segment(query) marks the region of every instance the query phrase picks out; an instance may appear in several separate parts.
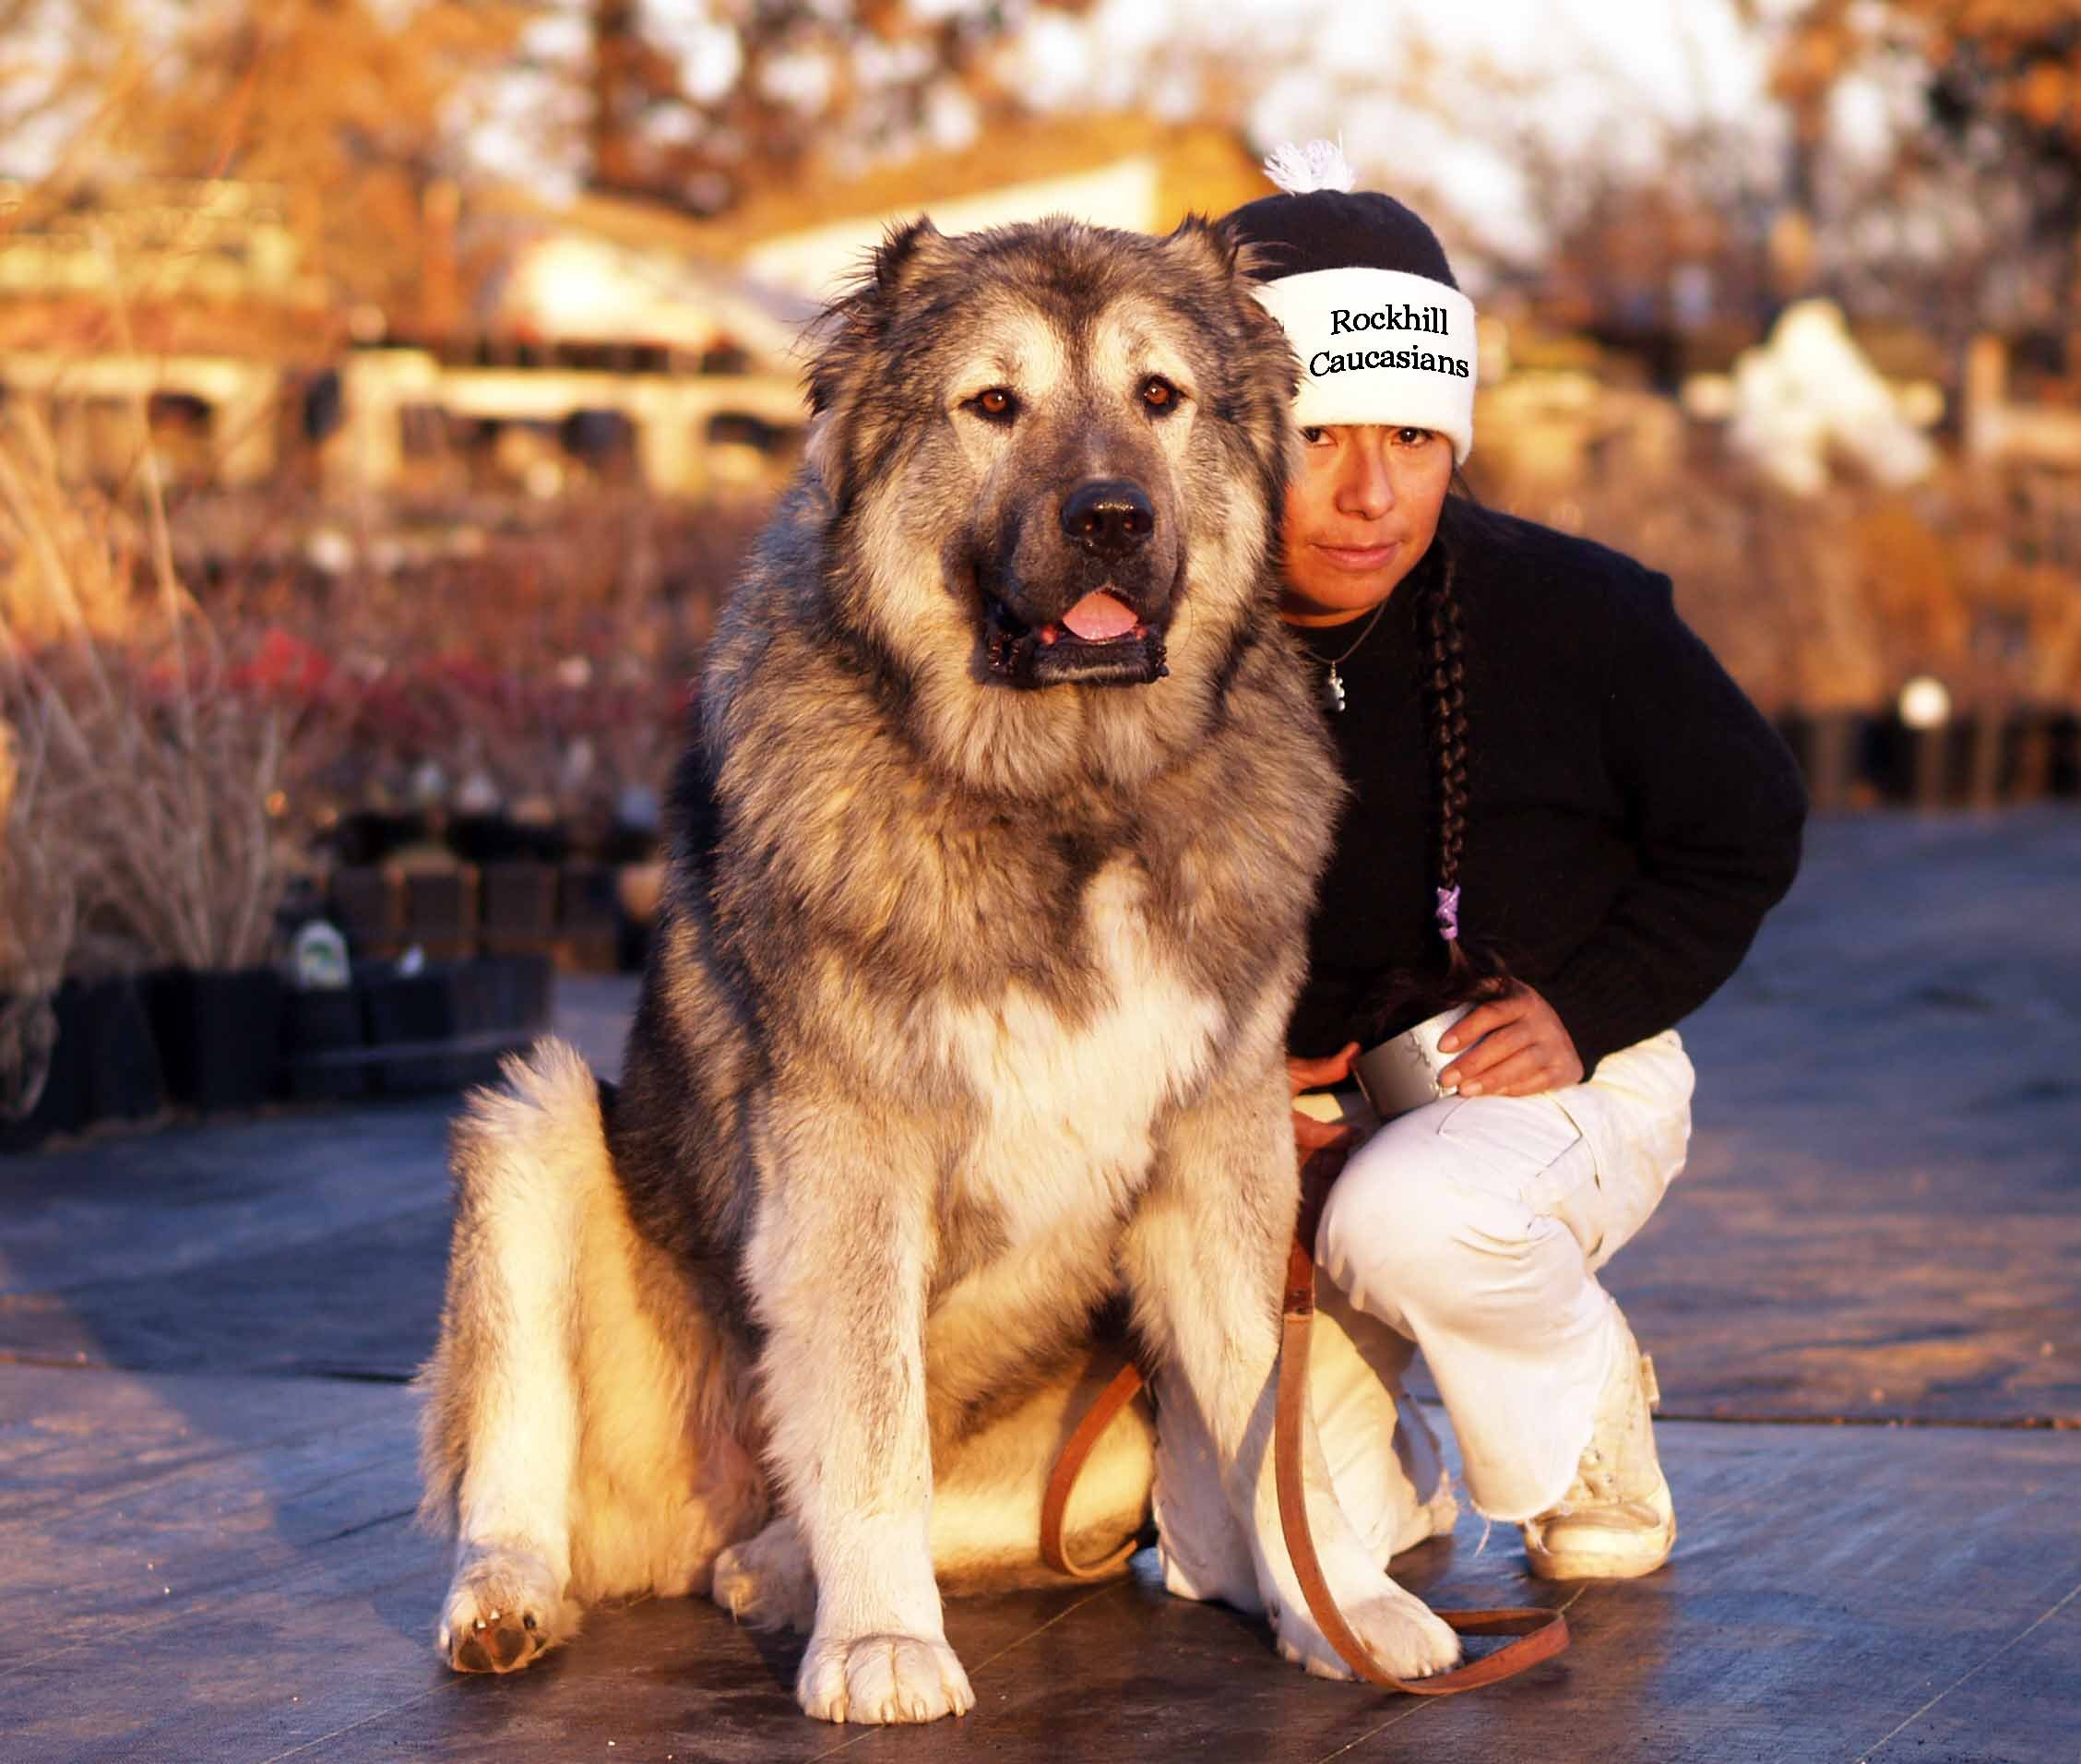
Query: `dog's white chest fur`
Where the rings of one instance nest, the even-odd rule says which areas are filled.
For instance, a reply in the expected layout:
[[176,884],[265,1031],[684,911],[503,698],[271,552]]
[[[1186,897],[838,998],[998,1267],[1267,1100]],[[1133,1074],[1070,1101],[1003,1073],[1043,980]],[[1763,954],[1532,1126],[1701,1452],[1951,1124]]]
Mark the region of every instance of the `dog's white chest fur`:
[[1112,1208],[1122,1189],[1138,1181],[1149,1160],[1151,1125],[1166,1099],[1190,1090],[1205,1073],[1223,1014],[1219,1001],[1193,990],[1159,952],[1142,907],[1143,883],[1131,864],[1118,861],[1098,873],[1085,890],[1083,927],[1103,975],[1103,1007],[1078,1025],[1065,1020],[1047,1001],[1014,983],[991,1003],[945,1010],[940,1029],[942,1050],[982,1102],[986,1121],[966,1172],[965,1186],[993,1204],[1015,1245],[1093,1207]]

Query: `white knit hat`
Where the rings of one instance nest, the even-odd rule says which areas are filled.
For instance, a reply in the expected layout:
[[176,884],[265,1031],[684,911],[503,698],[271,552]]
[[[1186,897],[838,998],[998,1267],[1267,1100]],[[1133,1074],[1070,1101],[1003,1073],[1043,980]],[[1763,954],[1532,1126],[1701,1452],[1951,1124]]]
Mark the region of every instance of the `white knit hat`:
[[1282,146],[1266,157],[1264,169],[1283,194],[1245,204],[1229,218],[1266,260],[1256,295],[1286,330],[1302,362],[1303,376],[1293,412],[1299,424],[1377,423],[1426,427],[1449,437],[1457,464],[1471,451],[1477,365],[1474,304],[1460,291],[1434,233],[1411,209],[1379,192],[1352,193],[1353,175],[1338,143],[1318,140],[1302,147]]

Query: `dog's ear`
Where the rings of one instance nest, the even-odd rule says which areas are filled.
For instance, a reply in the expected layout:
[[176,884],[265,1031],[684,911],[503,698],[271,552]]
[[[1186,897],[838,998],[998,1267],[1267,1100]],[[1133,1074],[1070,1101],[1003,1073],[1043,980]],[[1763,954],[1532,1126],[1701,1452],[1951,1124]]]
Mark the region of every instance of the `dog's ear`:
[[1187,213],[1163,242],[1166,248],[1192,254],[1199,263],[1230,279],[1248,279],[1266,262],[1263,248],[1243,239],[1228,216],[1214,220],[1195,211]]
[[1237,328],[1223,359],[1224,370],[1234,377],[1234,408],[1250,411],[1243,425],[1261,439],[1260,458],[1275,529],[1286,482],[1297,472],[1301,461],[1300,444],[1290,410],[1302,384],[1302,366],[1287,332],[1257,297],[1258,273],[1276,260],[1276,253],[1244,238],[1231,216],[1214,220],[1192,211],[1160,243],[1164,252],[1183,255],[1191,271],[1204,277],[1210,272],[1227,282],[1232,298],[1229,310]]
[[887,230],[880,245],[874,249],[862,280],[871,279],[874,292],[886,299],[895,296],[934,257],[946,240],[927,215],[922,215],[907,224],[893,225]]
[[1167,251],[1186,253],[1202,273],[1210,268],[1237,286],[1238,297],[1236,311],[1245,337],[1268,362],[1276,364],[1290,400],[1298,394],[1301,381],[1300,363],[1282,327],[1254,294],[1257,271],[1267,266],[1272,257],[1264,247],[1244,239],[1228,216],[1215,220],[1191,211],[1161,243]]
[[926,215],[888,228],[880,244],[866,254],[849,286],[833,300],[811,329],[826,338],[825,356],[850,346],[856,349],[880,337],[896,315],[901,295],[938,259],[947,242]]
[[804,333],[815,351],[807,375],[807,393],[813,420],[807,447],[809,460],[836,496],[843,495],[836,462],[842,453],[833,431],[835,418],[846,403],[845,389],[861,364],[886,334],[899,311],[903,296],[933,265],[940,260],[948,242],[926,215],[889,228],[879,245],[868,253],[851,284],[828,304]]

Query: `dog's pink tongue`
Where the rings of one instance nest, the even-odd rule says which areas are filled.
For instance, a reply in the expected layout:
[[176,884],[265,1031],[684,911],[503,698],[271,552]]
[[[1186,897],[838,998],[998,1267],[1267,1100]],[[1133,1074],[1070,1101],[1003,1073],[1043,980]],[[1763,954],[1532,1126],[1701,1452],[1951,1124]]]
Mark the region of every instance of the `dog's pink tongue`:
[[1064,615],[1061,623],[1080,638],[1095,641],[1119,637],[1132,630],[1138,622],[1133,611],[1112,594],[1101,590],[1088,594]]

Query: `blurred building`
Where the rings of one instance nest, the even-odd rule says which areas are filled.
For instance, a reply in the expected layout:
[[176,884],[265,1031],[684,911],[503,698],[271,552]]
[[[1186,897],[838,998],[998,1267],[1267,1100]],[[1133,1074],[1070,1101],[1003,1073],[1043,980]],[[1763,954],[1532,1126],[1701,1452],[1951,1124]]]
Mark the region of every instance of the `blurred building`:
[[1196,124],[1168,125],[1137,114],[1036,119],[993,126],[969,147],[880,168],[854,181],[767,188],[719,218],[697,223],[708,252],[767,283],[822,301],[852,276],[889,227],[927,212],[943,232],[963,232],[1062,213],[1093,223],[1139,232],[1169,232],[1189,210],[1216,215],[1269,192],[1256,156],[1232,129]]
[[304,264],[291,194],[274,186],[222,180],[205,182],[143,181],[82,190],[56,203],[19,185],[0,184],[0,387],[47,399],[56,441],[68,475],[113,477],[129,469],[141,446],[137,411],[172,467],[237,483],[266,476],[276,466],[283,437],[285,378],[321,370],[333,353],[338,332],[322,283]]

